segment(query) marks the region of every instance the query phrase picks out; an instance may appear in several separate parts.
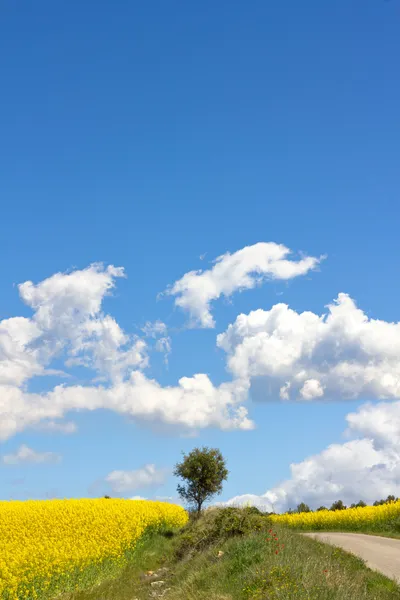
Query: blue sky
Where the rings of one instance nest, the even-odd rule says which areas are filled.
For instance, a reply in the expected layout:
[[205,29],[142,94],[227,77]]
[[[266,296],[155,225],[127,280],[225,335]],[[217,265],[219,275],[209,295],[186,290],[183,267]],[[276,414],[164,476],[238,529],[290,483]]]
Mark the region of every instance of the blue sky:
[[[0,25],[1,109],[0,113],[1,283],[0,308],[0,436],[0,497],[6,499],[111,495],[175,498],[176,482],[170,472],[182,453],[200,445],[218,446],[227,459],[230,476],[219,501],[241,498],[283,509],[304,499],[315,505],[340,497],[348,501],[400,494],[400,473],[395,468],[400,439],[400,361],[395,357],[400,344],[398,297],[399,216],[400,86],[398,74],[400,3],[396,0],[340,0],[329,4],[316,1],[200,3],[64,2],[10,2],[2,2]],[[256,428],[223,424],[224,384],[245,409]],[[324,315],[340,293],[346,294],[332,323],[320,327],[283,309],[265,324],[266,312],[283,302],[298,314]],[[195,394],[183,394],[179,379],[204,376]],[[231,324],[233,343],[216,343]],[[214,327],[201,320],[208,303]],[[303,255],[316,260],[300,274]],[[123,267],[126,277],[115,276],[108,266]],[[284,261],[290,260],[295,272],[284,276]],[[289,381],[293,392],[286,401],[282,387]],[[222,271],[212,261],[227,253]],[[145,324],[164,323],[153,335]],[[351,414],[351,444],[344,435]],[[271,258],[282,246],[293,253]],[[245,334],[235,319],[245,314]],[[256,325],[248,314],[259,309]],[[54,427],[73,422],[64,432]],[[201,269],[205,276],[185,276]]]

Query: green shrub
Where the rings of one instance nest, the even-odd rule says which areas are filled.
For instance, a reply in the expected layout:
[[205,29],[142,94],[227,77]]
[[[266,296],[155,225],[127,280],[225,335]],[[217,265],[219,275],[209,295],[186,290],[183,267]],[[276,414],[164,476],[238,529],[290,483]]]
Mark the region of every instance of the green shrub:
[[262,515],[266,514],[259,510],[256,506],[247,506],[249,507],[245,507],[243,510],[247,511],[247,513],[252,514]]
[[259,510],[259,514],[250,507],[244,508],[227,507],[204,512],[198,519],[191,520],[181,534],[175,550],[175,556],[179,559],[183,558],[185,555],[189,557],[198,552],[234,536],[241,536],[265,530],[272,526],[270,520],[263,514]]

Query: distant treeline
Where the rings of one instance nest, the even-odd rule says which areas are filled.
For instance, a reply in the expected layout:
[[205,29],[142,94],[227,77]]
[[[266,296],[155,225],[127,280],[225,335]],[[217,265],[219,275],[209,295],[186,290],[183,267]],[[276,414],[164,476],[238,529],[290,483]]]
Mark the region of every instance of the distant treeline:
[[[343,510],[350,508],[366,507],[367,505],[362,499],[357,503],[352,503],[349,507],[344,504],[342,500],[338,500],[332,503],[330,508],[323,506],[318,507],[316,511],[328,510],[333,511]],[[296,509],[289,508],[289,510],[281,514],[292,514],[297,513],[314,512],[306,503],[302,502],[298,504]],[[399,498],[392,495],[387,495],[389,496],[385,499],[378,500],[373,503],[373,506],[378,506],[390,503],[391,502],[396,502],[400,500]],[[252,506],[251,508],[252,512],[262,513],[268,515],[273,515],[278,513],[270,512],[266,512],[262,507]],[[110,496],[106,495],[103,498],[110,499]]]
[[[342,500],[338,500],[333,503],[329,509],[325,506],[321,506],[315,510],[317,511],[326,510],[335,511],[339,510],[343,510],[349,508],[366,507],[367,505],[365,502],[361,500],[357,503],[353,503],[348,507],[344,504]],[[283,514],[288,514],[308,512],[312,512],[311,508],[306,504],[306,503],[302,502],[297,506],[296,510],[290,509]],[[390,495],[385,499],[378,500],[373,503],[373,506],[377,506],[400,500],[393,495]]]

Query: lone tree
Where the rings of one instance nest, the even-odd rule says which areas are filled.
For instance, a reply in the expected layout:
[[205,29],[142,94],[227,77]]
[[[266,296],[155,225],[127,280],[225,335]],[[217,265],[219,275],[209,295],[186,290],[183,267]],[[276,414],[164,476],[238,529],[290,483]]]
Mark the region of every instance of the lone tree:
[[222,482],[226,480],[229,472],[226,468],[225,460],[218,449],[211,449],[204,447],[200,449],[196,448],[186,455],[182,453],[184,457],[181,463],[176,464],[174,471],[174,475],[179,477],[184,480],[184,484],[178,484],[177,490],[182,499],[186,500],[189,504],[194,506],[198,514],[200,514],[203,503],[222,491]]

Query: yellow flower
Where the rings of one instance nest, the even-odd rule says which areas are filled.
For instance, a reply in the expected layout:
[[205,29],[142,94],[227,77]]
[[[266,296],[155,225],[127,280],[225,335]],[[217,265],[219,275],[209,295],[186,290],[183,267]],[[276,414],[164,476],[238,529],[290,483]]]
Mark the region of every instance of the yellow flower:
[[85,499],[81,500],[21,501],[0,501],[0,537],[2,544],[0,556],[0,598],[4,592],[15,592],[15,598],[22,598],[21,594],[35,598],[40,598],[40,591],[51,585],[54,577],[64,577],[66,582],[77,567],[82,573],[87,566],[107,558],[121,562],[127,549],[132,549],[148,526],[165,524],[170,527],[178,527],[184,525],[188,518],[187,514],[181,507],[161,502],[100,499]]
[[340,529],[352,531],[361,530],[366,527],[373,529],[400,516],[400,500],[377,506],[371,506],[350,508],[336,511],[324,510],[313,512],[276,515],[272,515],[271,519],[275,522],[281,523],[294,528],[312,530],[319,530]]

